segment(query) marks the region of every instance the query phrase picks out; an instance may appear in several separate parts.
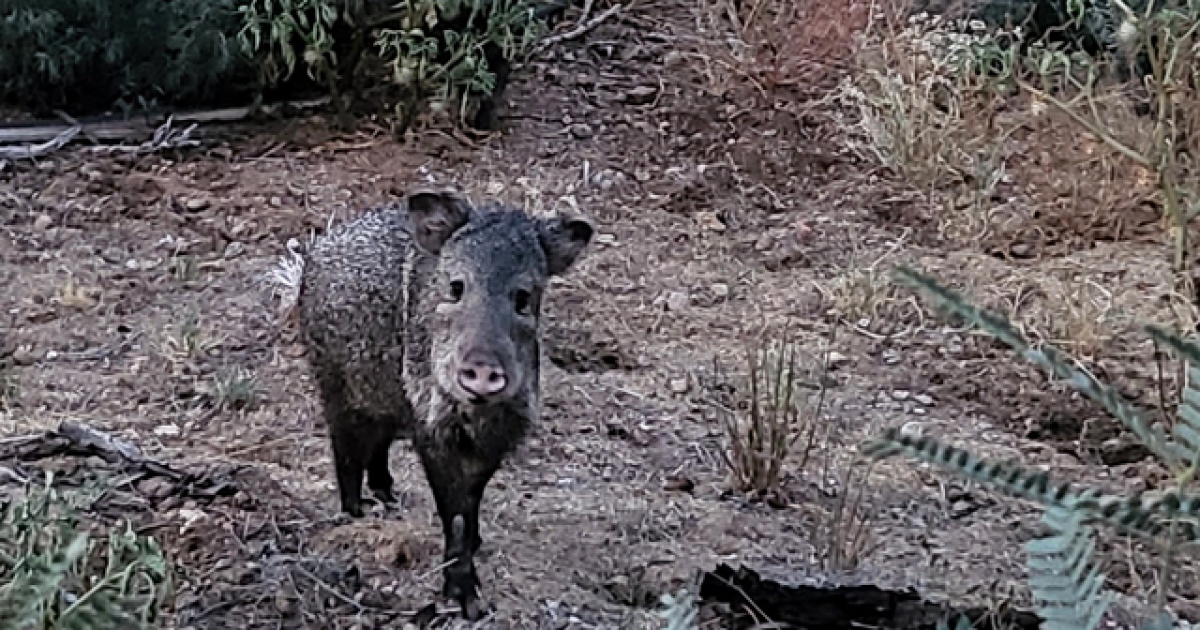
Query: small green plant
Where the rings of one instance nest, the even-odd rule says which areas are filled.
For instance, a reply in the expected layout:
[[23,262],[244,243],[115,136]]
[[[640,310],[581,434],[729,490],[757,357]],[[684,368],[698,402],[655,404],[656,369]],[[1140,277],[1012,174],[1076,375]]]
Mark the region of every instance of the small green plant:
[[171,567],[154,537],[139,536],[128,523],[109,532],[104,538],[94,538],[84,531],[80,514],[92,500],[81,494],[63,494],[52,486],[52,477],[47,477],[44,487],[28,486],[25,497],[6,506],[0,517],[0,627],[15,630],[88,630],[104,628],[148,629],[160,625],[172,593]]
[[655,614],[664,620],[662,630],[693,630],[699,627],[697,621],[699,612],[697,598],[684,587],[674,594],[665,593],[660,596],[661,609]]
[[213,393],[218,409],[239,411],[254,409],[258,403],[258,387],[256,377],[253,371],[239,367],[222,370],[215,375],[213,383]]
[[1011,323],[999,315],[981,309],[929,277],[908,268],[900,268],[897,278],[929,295],[938,307],[989,332],[1028,360],[1096,402],[1119,420],[1175,474],[1175,487],[1165,491],[1147,491],[1130,496],[1113,495],[1097,489],[1056,482],[1045,472],[1028,470],[1014,463],[988,462],[962,449],[947,445],[927,436],[913,437],[893,427],[863,446],[864,454],[876,460],[903,454],[930,463],[1015,496],[1036,502],[1048,508],[1044,520],[1054,534],[1028,544],[1030,585],[1043,617],[1056,628],[1086,630],[1096,627],[1107,605],[1107,595],[1102,592],[1103,577],[1094,558],[1091,527],[1102,524],[1160,545],[1164,551],[1157,605],[1162,611],[1177,543],[1200,541],[1200,497],[1184,492],[1200,467],[1200,347],[1160,327],[1146,326],[1146,331],[1158,342],[1170,348],[1188,363],[1188,380],[1173,428],[1165,428],[1151,412],[1137,407],[1050,345],[1034,347]]

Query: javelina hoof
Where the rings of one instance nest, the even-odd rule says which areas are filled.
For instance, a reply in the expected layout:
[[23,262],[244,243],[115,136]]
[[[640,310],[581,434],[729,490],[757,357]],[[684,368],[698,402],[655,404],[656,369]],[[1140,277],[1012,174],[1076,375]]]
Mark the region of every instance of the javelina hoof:
[[356,498],[342,497],[341,504],[342,512],[354,518],[360,518],[364,516],[364,513],[361,506],[361,498]]
[[391,488],[373,488],[371,490],[373,495],[377,500],[385,505],[393,505],[399,502]]
[[477,581],[472,574],[467,575],[447,576],[443,589],[444,596],[455,601],[460,605],[462,618],[472,621],[477,621],[487,614],[487,606],[479,597],[477,593]]

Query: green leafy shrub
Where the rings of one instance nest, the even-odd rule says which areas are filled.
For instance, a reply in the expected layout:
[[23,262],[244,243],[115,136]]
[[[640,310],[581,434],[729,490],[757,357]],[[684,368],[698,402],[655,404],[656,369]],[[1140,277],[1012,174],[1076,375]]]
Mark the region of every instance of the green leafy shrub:
[[13,630],[82,630],[150,628],[160,624],[171,592],[171,569],[155,538],[138,535],[128,524],[109,532],[105,538],[96,540],[83,531],[79,513],[91,500],[82,494],[55,491],[49,478],[44,488],[29,487],[27,497],[9,504],[0,515],[0,627]]
[[[1035,347],[1006,319],[969,303],[965,298],[917,271],[902,268],[899,279],[926,292],[939,307],[989,332],[1028,360],[1104,407],[1169,467],[1175,477],[1175,487],[1164,491],[1147,491],[1128,496],[1113,495],[1099,489],[1056,482],[1046,473],[1025,468],[1015,463],[985,461],[964,449],[944,444],[931,437],[907,435],[893,427],[864,445],[863,452],[874,460],[903,454],[935,465],[1008,494],[1041,504],[1047,509],[1043,522],[1053,533],[1027,544],[1030,587],[1047,628],[1085,630],[1097,627],[1109,602],[1095,553],[1092,528],[1100,524],[1158,545],[1164,551],[1157,605],[1162,610],[1176,543],[1200,541],[1200,497],[1184,490],[1200,471],[1200,346],[1159,327],[1146,326],[1147,333],[1188,362],[1188,380],[1172,427],[1165,427],[1148,411],[1136,406],[1050,345]],[[1162,618],[1149,621],[1159,628]]]
[[79,115],[119,108],[243,104],[266,93],[286,96],[318,87],[328,92],[343,113],[352,104],[366,104],[365,89],[378,92],[405,128],[422,110],[488,128],[494,123],[490,97],[504,86],[510,62],[528,51],[545,29],[535,2],[523,0],[15,0],[0,7],[0,101],[47,117],[57,108]]
[[375,0],[245,0],[240,9],[244,23],[237,36],[244,52],[256,57],[261,79],[270,86],[289,79],[302,64],[311,79],[325,86],[339,102],[342,95],[360,86],[363,73],[382,70],[392,81],[395,114],[401,126],[407,126],[423,104],[434,114],[452,116],[457,122],[491,126],[476,114],[488,108],[487,98],[503,85],[508,63],[529,50],[544,30],[534,3],[527,0],[404,0],[392,3]]
[[232,36],[239,24],[235,0],[9,0],[0,11],[0,89],[7,104],[30,109],[42,116],[55,107],[77,113],[99,111],[115,106],[122,107],[203,103],[214,100],[230,89],[229,81],[245,74],[248,61],[242,57]]

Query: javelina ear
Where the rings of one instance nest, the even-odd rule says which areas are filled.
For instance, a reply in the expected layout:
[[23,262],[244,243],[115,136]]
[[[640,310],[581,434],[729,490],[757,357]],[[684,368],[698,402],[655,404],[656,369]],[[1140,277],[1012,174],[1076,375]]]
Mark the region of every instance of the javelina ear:
[[407,201],[411,232],[418,246],[432,254],[437,254],[453,233],[466,224],[470,217],[471,205],[465,198],[452,192],[438,191],[417,191],[408,196]]
[[568,270],[591,240],[594,232],[593,225],[586,219],[576,216],[561,215],[557,217],[543,220],[539,224],[539,238],[546,255],[549,275],[558,275]]

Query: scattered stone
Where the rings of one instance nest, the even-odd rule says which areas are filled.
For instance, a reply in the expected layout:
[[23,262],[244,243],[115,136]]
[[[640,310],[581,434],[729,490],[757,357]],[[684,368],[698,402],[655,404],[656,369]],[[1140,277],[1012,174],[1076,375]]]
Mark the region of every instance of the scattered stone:
[[245,245],[239,241],[230,241],[226,247],[223,255],[226,260],[235,258],[241,255],[245,252]]
[[210,200],[206,198],[193,198],[185,201],[185,208],[190,211],[196,212],[197,211],[201,211],[208,208],[211,204]]
[[671,292],[666,295],[665,303],[669,311],[680,312],[686,309],[690,302],[690,299],[687,293],[683,292]]
[[883,360],[886,365],[895,365],[901,362],[901,356],[899,352],[892,349],[888,349],[883,352]]
[[651,86],[637,86],[627,91],[625,97],[626,102],[636,105],[643,105],[653,102],[658,92],[657,87]]
[[683,378],[675,378],[670,380],[669,387],[672,392],[676,394],[685,394],[689,389],[689,380],[685,377]]
[[852,360],[848,356],[835,351],[830,351],[827,356],[827,361],[829,369],[835,369],[849,364]]
[[54,223],[53,218],[49,215],[44,213],[38,215],[35,219],[33,223],[34,228],[38,230],[45,230],[51,227]]
[[927,406],[932,406],[934,403],[934,399],[930,396],[926,394],[918,394],[913,397],[914,401],[922,405]]
[[37,354],[30,348],[21,347],[16,349],[11,356],[14,363],[20,366],[29,366],[34,364],[38,359]]
[[897,389],[899,390],[894,390],[891,394],[892,398],[898,401],[903,401],[909,399],[912,393],[907,390]]
[[570,132],[576,139],[586,139],[590,138],[594,135],[594,131],[591,126],[584,123],[578,123],[570,126]]
[[714,295],[719,298],[725,298],[729,296],[730,291],[728,285],[723,283],[717,283],[712,285],[711,289]]
[[154,430],[155,435],[165,437],[172,437],[180,435],[180,429],[177,425],[171,424],[166,424],[156,427]]

